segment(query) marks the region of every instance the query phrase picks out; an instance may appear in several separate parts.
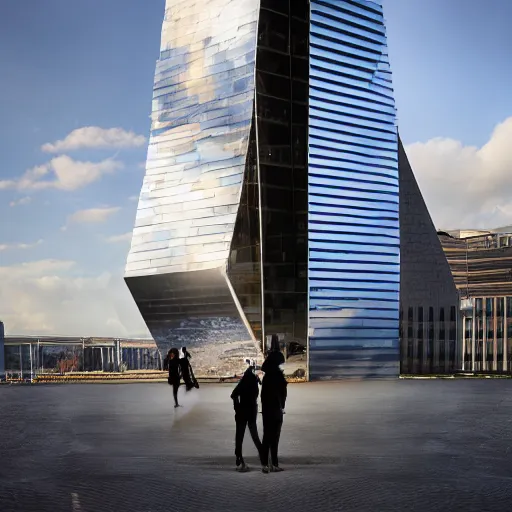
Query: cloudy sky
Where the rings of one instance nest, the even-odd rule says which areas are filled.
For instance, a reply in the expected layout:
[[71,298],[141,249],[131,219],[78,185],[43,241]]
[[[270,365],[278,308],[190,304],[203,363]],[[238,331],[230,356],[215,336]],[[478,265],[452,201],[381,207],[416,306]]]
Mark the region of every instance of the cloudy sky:
[[[148,336],[147,331],[122,279],[143,171],[149,125],[153,71],[158,52],[164,0],[23,0],[1,0],[0,5],[0,301],[0,315],[8,334],[52,334],[122,336]],[[401,136],[436,224],[439,228],[484,227],[512,224],[512,68],[510,62],[512,1],[492,0],[492,10],[481,0],[384,0]]]

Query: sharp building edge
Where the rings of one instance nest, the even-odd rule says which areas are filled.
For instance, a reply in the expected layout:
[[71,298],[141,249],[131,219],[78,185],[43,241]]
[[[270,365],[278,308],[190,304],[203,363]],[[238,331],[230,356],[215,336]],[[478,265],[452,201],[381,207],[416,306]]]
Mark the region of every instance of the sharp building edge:
[[254,107],[255,66],[259,4],[258,0],[216,0],[189,2],[185,0],[167,0],[162,32],[160,56],[156,66],[153,96],[151,130],[144,181],[140,195],[131,247],[126,266],[125,280],[158,346],[165,351],[172,346],[195,347],[196,364],[203,372],[230,373],[230,358],[256,357],[260,354],[248,330],[225,277],[241,196]]
[[451,373],[461,368],[461,345],[459,341],[459,297],[449,265],[444,254],[442,246],[414,175],[401,141],[399,141],[400,208],[401,256],[401,372],[408,374],[438,374]]
[[[146,168],[125,275],[126,282],[158,346],[164,351],[173,346],[190,346],[202,374],[229,375],[243,368],[245,357],[261,359],[268,335],[278,334],[286,353],[288,372],[313,379],[396,377],[400,370],[400,339],[404,317],[399,294],[410,298],[409,274],[401,272],[401,260],[407,269],[409,249],[404,247],[402,209],[414,205],[414,193],[422,198],[399,142],[383,11],[379,1],[362,0],[167,0],[160,56],[156,66],[151,129]],[[430,280],[417,292],[413,308],[440,307],[432,302],[439,280]],[[424,209],[420,215],[430,238],[437,236],[421,199]],[[403,164],[407,195],[401,194]],[[439,247],[430,245],[437,259]],[[406,243],[414,237],[408,229]]]

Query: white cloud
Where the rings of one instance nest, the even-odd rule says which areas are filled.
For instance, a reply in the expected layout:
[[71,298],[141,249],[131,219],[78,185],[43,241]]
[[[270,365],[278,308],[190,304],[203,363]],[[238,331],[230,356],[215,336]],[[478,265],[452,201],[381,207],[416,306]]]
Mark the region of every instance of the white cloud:
[[9,204],[10,207],[13,207],[25,205],[29,204],[32,200],[31,197],[27,196],[16,200],[11,201]]
[[[108,218],[119,211],[121,207],[105,207],[101,208],[94,208],[81,210],[77,211],[68,217],[66,226],[69,226],[71,224],[97,223],[101,223],[105,222]],[[65,227],[62,229],[65,230]]]
[[31,190],[56,189],[68,191],[73,191],[86,186],[100,179],[103,175],[112,173],[124,167],[122,162],[110,158],[99,162],[76,161],[64,154],[53,159],[47,163],[28,170],[17,180],[8,180],[0,181],[0,189],[15,188],[21,191]]
[[91,277],[74,277],[69,271],[79,270],[73,261],[53,260],[42,260],[10,266],[0,267],[0,315],[9,334],[25,334],[87,336],[149,337],[149,333],[121,276],[104,273]]
[[19,249],[23,250],[33,248],[43,243],[43,239],[40,239],[33,243],[26,243],[4,244],[0,244],[0,252],[13,249],[11,250]]
[[424,143],[420,142],[408,145],[405,149],[435,224],[440,229],[473,228],[479,229],[491,228],[512,224],[512,116],[496,126],[488,142],[481,147],[465,146],[462,142],[447,138],[435,138]]
[[45,152],[52,153],[59,153],[81,149],[95,149],[139,147],[145,145],[146,139],[144,136],[135,134],[133,131],[126,131],[121,128],[114,128],[106,129],[99,127],[90,126],[73,130],[63,140],[59,140],[53,143],[44,144],[41,149]]
[[128,198],[129,200],[134,202],[139,200],[139,196],[135,195],[133,195]]
[[16,185],[15,181],[11,180],[0,180],[0,190],[11,188],[12,188]]
[[107,242],[109,243],[130,242],[132,238],[132,232],[129,232],[124,234],[111,236],[107,238]]

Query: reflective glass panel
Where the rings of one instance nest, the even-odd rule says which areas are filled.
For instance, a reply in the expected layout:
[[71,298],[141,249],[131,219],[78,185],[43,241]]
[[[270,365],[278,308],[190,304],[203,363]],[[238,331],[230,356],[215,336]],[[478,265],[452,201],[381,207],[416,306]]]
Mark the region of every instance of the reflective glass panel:
[[[308,268],[309,276],[309,295],[310,373],[313,378],[391,376],[396,377],[399,371],[399,305],[398,286],[400,275],[398,217],[398,146],[393,95],[387,52],[384,24],[380,2],[311,0],[310,42],[309,131],[308,201],[310,214],[308,222],[310,253]],[[424,313],[422,307],[417,311],[421,317],[416,324],[408,317],[407,353],[422,361],[424,357]],[[324,298],[320,304],[311,298],[320,292]],[[414,339],[421,341],[414,349]]]

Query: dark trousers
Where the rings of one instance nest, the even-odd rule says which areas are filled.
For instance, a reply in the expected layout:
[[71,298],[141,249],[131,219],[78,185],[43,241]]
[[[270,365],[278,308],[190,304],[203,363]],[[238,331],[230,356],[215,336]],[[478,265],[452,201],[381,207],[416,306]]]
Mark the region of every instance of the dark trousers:
[[259,438],[256,420],[257,418],[257,406],[252,410],[248,411],[240,410],[236,412],[235,416],[236,428],[235,451],[236,458],[242,458],[242,448],[246,427],[248,427],[252,439],[257,449],[259,455],[261,458],[262,449],[262,445]]
[[180,382],[178,381],[170,380],[169,378],[168,383],[172,386],[173,390],[173,396],[175,404],[176,405],[178,405],[178,391],[180,386]]
[[182,367],[182,377],[187,391],[191,390],[194,386],[192,382],[190,373],[188,365],[186,367]]
[[271,463],[275,466],[279,466],[278,453],[278,449],[281,432],[283,421],[283,415],[281,411],[268,411],[270,412],[263,411],[263,426],[264,432],[262,446],[262,465],[267,466],[269,463],[269,453],[270,451]]

